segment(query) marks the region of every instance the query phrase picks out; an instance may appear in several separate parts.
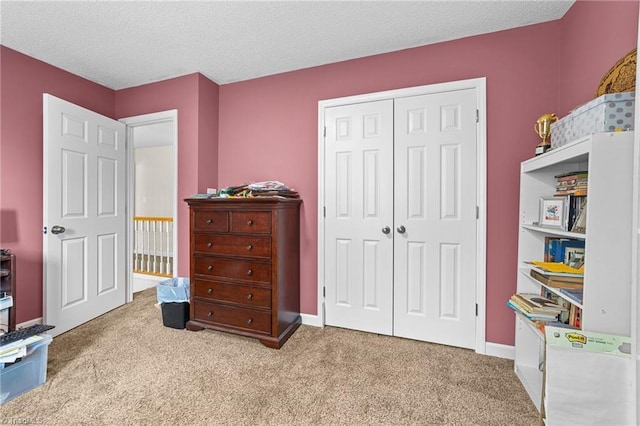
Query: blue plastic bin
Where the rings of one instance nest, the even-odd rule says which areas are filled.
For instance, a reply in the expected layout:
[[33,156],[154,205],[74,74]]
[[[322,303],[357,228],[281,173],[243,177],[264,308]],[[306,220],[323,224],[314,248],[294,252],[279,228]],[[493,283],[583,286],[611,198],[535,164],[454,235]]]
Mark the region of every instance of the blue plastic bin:
[[48,354],[48,346],[52,341],[52,337],[47,334],[42,334],[43,340],[31,344],[27,346],[27,354],[20,361],[12,363],[0,363],[0,405],[5,403],[45,383],[46,379]]
[[189,278],[181,277],[174,278],[162,281],[157,284],[157,299],[158,303],[165,303],[170,302],[174,303],[179,302],[189,302]]

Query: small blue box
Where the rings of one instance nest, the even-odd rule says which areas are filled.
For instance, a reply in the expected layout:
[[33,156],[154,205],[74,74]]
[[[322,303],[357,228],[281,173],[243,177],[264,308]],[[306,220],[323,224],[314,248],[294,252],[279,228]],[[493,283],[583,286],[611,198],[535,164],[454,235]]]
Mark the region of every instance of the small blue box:
[[11,363],[0,363],[0,405],[33,389],[45,383],[47,370],[48,347],[52,340],[51,336],[47,334],[40,334],[45,339],[27,346],[27,355],[17,362]]
[[157,299],[158,303],[164,303],[169,302],[173,303],[182,302],[189,302],[189,278],[179,277],[170,279],[159,282],[156,287],[157,291]]

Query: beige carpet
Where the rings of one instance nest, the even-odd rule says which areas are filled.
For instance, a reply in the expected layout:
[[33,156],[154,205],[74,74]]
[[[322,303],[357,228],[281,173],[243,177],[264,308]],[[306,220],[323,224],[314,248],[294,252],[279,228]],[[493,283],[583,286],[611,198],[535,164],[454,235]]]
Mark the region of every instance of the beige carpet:
[[537,425],[537,412],[515,375],[512,361],[478,355],[472,351],[415,341],[329,327],[322,329],[303,325],[280,350],[266,348],[256,340],[211,331],[191,332],[162,326],[161,313],[155,306],[155,288],[137,294],[133,302],[56,338],[49,347],[48,376],[45,384],[0,407],[2,421],[68,425],[156,425],[245,425],[280,424],[357,425],[369,424],[390,425],[410,424],[431,425]]

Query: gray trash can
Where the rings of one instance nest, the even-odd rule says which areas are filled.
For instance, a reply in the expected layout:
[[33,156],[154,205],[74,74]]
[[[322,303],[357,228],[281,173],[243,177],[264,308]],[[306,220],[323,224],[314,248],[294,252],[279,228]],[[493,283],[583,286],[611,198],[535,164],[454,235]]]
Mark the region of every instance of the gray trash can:
[[177,329],[184,329],[189,318],[189,278],[178,277],[165,280],[157,284],[157,298],[158,302],[161,306],[163,322],[164,326]]

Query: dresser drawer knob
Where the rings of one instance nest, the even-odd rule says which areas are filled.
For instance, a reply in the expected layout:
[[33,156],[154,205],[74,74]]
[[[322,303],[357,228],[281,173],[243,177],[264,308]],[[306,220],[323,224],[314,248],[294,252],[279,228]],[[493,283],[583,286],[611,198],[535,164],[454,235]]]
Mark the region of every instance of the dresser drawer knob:
[[250,292],[247,296],[248,301],[249,300],[252,300],[253,298],[253,296]]
[[210,271],[214,270],[213,269],[213,266],[211,265],[210,265],[206,268]]
[[254,319],[250,318],[247,320],[247,324],[250,325],[252,324],[253,320]]
[[213,316],[213,312],[211,311],[210,310],[207,314],[207,317],[211,317]]
[[210,242],[209,242],[206,244],[207,248],[211,248],[212,247],[212,243]]
[[213,220],[212,219],[208,219],[207,218],[206,223],[209,224],[213,223]]
[[249,245],[247,245],[246,249],[249,251],[251,251],[253,247],[252,246],[250,243]]
[[213,293],[213,289],[212,288],[208,288],[207,292],[208,294],[212,294]]
[[254,225],[253,224],[253,222],[251,219],[247,221],[247,225],[250,226]]
[[247,271],[247,275],[251,275],[249,276],[253,275],[253,273],[252,269],[248,269]]

